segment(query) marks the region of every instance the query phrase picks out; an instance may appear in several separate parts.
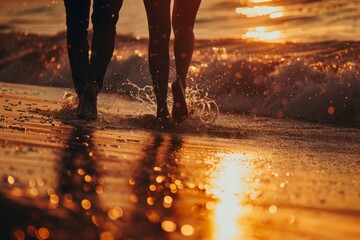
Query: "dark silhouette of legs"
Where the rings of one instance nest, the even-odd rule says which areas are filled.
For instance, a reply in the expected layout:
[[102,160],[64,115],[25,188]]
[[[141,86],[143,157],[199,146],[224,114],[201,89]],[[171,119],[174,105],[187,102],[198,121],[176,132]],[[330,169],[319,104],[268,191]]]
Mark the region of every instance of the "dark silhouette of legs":
[[171,30],[170,13],[170,0],[144,0],[144,2],[147,14],[149,30],[149,64],[151,76],[153,82],[154,90],[157,102],[157,119],[160,121],[167,121],[169,118],[169,113],[167,105],[167,97],[169,74],[169,42]]
[[69,58],[75,90],[79,97],[79,118],[89,120],[93,120],[97,118],[97,95],[103,87],[103,81],[107,67],[111,59],[114,48],[114,44],[116,32],[116,25],[123,0],[94,0],[92,17],[93,29],[93,36],[91,50],[92,50],[90,62],[88,53],[89,47],[87,36],[87,31],[89,23],[90,0],[64,0],[66,11],[67,34],[68,50]]
[[174,4],[172,20],[170,20],[170,0],[144,0],[144,2],[147,14],[149,27],[149,65],[158,107],[157,113],[157,117],[160,121],[169,118],[169,114],[166,102],[167,96],[168,81],[169,75],[169,43],[171,28],[171,21],[175,35],[174,48],[177,77],[176,81],[172,85],[172,92],[174,97],[173,118],[175,122],[182,122],[187,118],[188,112],[185,99],[186,78],[194,49],[194,36],[193,29],[196,16],[201,0],[175,0]]
[[174,41],[174,49],[176,69],[176,81],[172,85],[172,90],[174,102],[172,112],[174,121],[181,122],[187,118],[188,112],[185,99],[186,79],[194,48],[194,34],[193,30],[196,16],[201,2],[201,0],[175,0],[174,4],[173,13],[172,24],[175,36]]
[[90,64],[90,69],[89,80],[97,83],[98,88],[99,92],[103,86],[103,81],[106,71],[108,65],[111,59],[113,53],[115,40],[116,30],[116,24],[118,20],[119,16],[119,12],[123,2],[123,0],[94,0],[92,19],[93,27],[93,36],[91,50],[92,50]]
[[[150,143],[144,149],[141,164],[137,167],[133,173],[135,183],[132,187],[133,194],[137,195],[138,199],[136,207],[133,212],[131,220],[126,222],[131,226],[135,224],[141,227],[141,231],[142,235],[149,239],[164,240],[169,239],[169,235],[162,229],[161,222],[153,222],[149,221],[148,213],[153,212],[157,214],[160,219],[172,218],[176,221],[178,214],[172,207],[164,207],[164,197],[169,196],[173,199],[173,204],[177,204],[178,196],[176,192],[171,191],[170,186],[175,180],[175,176],[180,176],[177,161],[179,157],[179,151],[181,151],[183,144],[183,140],[179,137],[175,135],[165,135],[154,133],[151,140],[147,141]],[[131,228],[126,228],[125,226],[123,233],[123,239],[139,239],[139,233],[128,231],[125,229],[131,230]],[[159,176],[163,177],[161,183],[157,182],[156,180]],[[156,186],[156,191],[151,190],[150,186]],[[149,205],[149,199],[154,199],[153,204]],[[161,171],[155,170],[157,168],[161,168]]]
[[89,46],[87,38],[87,31],[89,23],[90,0],[79,0],[75,1],[71,0],[64,0],[66,11],[67,39],[68,54],[69,58],[70,65],[72,72],[72,77],[74,84],[76,93],[80,96],[83,94],[88,77],[89,67],[89,57],[88,53],[89,49]]

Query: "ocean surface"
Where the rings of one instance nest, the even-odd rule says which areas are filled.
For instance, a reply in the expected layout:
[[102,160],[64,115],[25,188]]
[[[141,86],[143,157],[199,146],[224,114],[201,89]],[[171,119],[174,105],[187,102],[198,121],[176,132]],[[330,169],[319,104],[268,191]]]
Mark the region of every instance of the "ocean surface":
[[[348,126],[360,126],[360,22],[360,1],[309,1],[305,0],[283,1],[237,1],[203,0],[196,25],[196,34],[198,39],[189,73],[189,95],[188,103],[192,106],[201,106],[215,111],[247,114],[253,116],[267,116],[277,118],[288,118],[314,122],[342,124]],[[0,11],[0,23],[2,31],[0,35],[0,81],[7,82],[72,88],[71,78],[66,49],[64,5],[62,1],[8,1],[0,0],[2,7]],[[152,107],[151,84],[147,63],[147,41],[146,18],[142,2],[138,0],[125,0],[118,26],[118,35],[112,61],[109,66],[105,81],[104,92],[114,92],[131,96],[141,101],[147,101]],[[174,78],[174,63],[172,58],[171,82]]]
[[[240,38],[264,41],[290,42],[306,42],[336,40],[360,40],[360,0],[349,1],[345,0],[228,0],[203,0],[199,12],[196,25],[196,34],[198,38]],[[5,30],[19,30],[38,33],[54,34],[65,30],[65,13],[63,1],[59,0],[0,0],[1,7],[0,12],[0,29]],[[147,24],[144,6],[141,0],[124,0],[117,31],[121,34],[131,34],[135,36],[147,37]]]

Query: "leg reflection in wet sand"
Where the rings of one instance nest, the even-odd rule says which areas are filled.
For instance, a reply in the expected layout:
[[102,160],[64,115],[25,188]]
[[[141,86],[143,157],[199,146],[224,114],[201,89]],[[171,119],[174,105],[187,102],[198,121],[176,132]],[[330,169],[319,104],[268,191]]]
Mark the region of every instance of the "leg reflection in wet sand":
[[[173,205],[176,200],[177,187],[175,183],[178,175],[177,164],[177,151],[182,147],[182,140],[176,136],[170,136],[170,139],[167,135],[154,134],[150,145],[144,151],[144,158],[134,174],[134,179],[132,179],[133,193],[130,200],[135,203],[136,207],[132,215],[128,232],[124,232],[124,236],[133,239],[154,239],[158,240],[165,239],[170,239],[170,234],[175,231],[176,227],[176,214],[173,209]],[[141,238],[139,235],[139,229],[141,229]],[[139,227],[133,228],[134,224]]]
[[[70,239],[99,239],[99,232],[95,216],[100,215],[101,209],[99,206],[99,200],[96,192],[100,187],[101,179],[98,174],[96,163],[96,153],[93,141],[92,130],[78,126],[74,127],[70,136],[60,163],[58,192],[59,198],[57,198],[57,192],[50,196],[51,204],[57,205],[57,200],[59,205],[68,210],[69,214],[69,218],[67,223],[73,227],[75,231],[66,231],[72,235],[67,237]],[[54,198],[54,202],[52,202],[52,195]]]
[[99,239],[99,230],[101,230],[101,225],[97,227],[96,216],[100,213],[96,191],[100,187],[99,182],[101,182],[96,170],[95,155],[91,130],[76,126],[72,126],[71,132],[65,146],[65,151],[61,154],[59,163],[55,168],[58,173],[58,180],[57,189],[48,188],[47,193],[49,196],[39,197],[37,205],[26,201],[15,201],[0,193],[1,212],[0,223],[0,239],[60,239],[64,240],[81,239],[91,240],[94,239]]

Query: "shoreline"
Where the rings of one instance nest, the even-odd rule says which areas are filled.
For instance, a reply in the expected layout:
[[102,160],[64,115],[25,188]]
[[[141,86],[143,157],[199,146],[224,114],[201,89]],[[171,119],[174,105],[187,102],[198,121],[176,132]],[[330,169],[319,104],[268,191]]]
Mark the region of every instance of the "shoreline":
[[[303,124],[308,124],[316,126],[317,124],[321,128],[340,128],[359,130],[360,128],[360,123],[344,122],[343,123],[339,122],[336,123],[328,122],[308,121],[304,119],[290,119],[276,118],[270,115],[258,115],[239,113],[233,113],[226,111],[220,111],[219,114],[222,115],[232,116],[230,115],[239,116],[243,118],[249,119],[249,121],[257,121],[256,119],[267,121],[277,121],[281,123],[282,121],[287,122],[292,121],[295,125],[296,123]],[[140,99],[136,99],[132,96],[129,96],[125,93],[107,92],[105,91],[100,94],[103,96],[111,95],[116,96],[119,98],[135,105],[142,105],[145,110],[140,110],[138,106],[136,109],[145,114],[144,119],[150,118],[150,121],[154,121],[151,116],[154,107],[149,103],[144,102],[140,103],[137,101]],[[69,93],[75,95],[74,91],[70,88],[66,88],[59,86],[54,86],[38,85],[28,84],[8,83],[0,82],[0,84],[4,84],[6,86],[19,85],[23,85],[29,87],[34,86],[34,87],[46,90],[47,89],[56,89],[62,92],[62,94]],[[146,129],[154,127],[155,123],[152,123],[149,127],[143,126],[141,120],[135,118],[135,124],[137,123],[141,127],[145,127]],[[202,127],[201,126],[202,125],[206,126],[206,124],[201,122],[198,118],[196,125],[200,126],[200,129],[207,129]],[[61,95],[58,95],[56,99],[59,106],[62,104],[68,104],[64,102],[61,104]],[[120,117],[110,116],[117,121],[124,120]],[[229,129],[224,128],[224,131],[229,131]],[[222,131],[222,129],[220,128],[217,130]],[[106,106],[106,108],[110,108],[110,106]],[[54,110],[53,114],[58,110]],[[70,114],[74,114],[72,111]],[[60,116],[62,114],[59,112]],[[104,120],[105,122],[109,120]],[[116,129],[116,127],[113,128]]]
[[[230,37],[213,37],[209,38],[203,37],[196,37],[195,45],[198,42],[211,42],[224,44],[236,44],[240,43],[242,44],[246,43],[250,44],[267,45],[297,45],[312,44],[310,45],[333,43],[347,43],[354,44],[360,43],[360,38],[359,40],[349,39],[329,39],[325,40],[303,41],[278,41],[274,40],[274,41],[269,40],[265,41],[252,39],[236,38]],[[62,35],[66,35],[66,30],[62,30],[58,32],[54,33],[39,33],[23,30],[15,29],[1,30],[0,28],[0,35],[14,34],[18,34],[26,36],[43,37],[53,37]],[[115,36],[119,39],[125,40],[148,41],[148,37],[140,36],[130,33],[126,34],[117,32]],[[88,29],[89,37],[92,35],[92,29]],[[173,36],[169,42],[173,43]]]

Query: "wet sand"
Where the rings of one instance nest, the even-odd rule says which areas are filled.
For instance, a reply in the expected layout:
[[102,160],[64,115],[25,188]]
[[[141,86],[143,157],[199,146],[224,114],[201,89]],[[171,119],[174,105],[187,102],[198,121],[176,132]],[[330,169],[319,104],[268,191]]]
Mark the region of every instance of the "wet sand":
[[93,124],[75,120],[71,111],[61,111],[60,98],[65,89],[0,83],[0,239],[99,239],[103,240],[120,239],[197,239],[220,240],[245,239],[359,239],[360,205],[360,130],[290,121],[222,114],[214,125],[209,127],[193,124],[184,125],[181,129],[160,130],[153,128],[152,120],[143,106],[117,96],[101,94],[99,98],[100,119]]

